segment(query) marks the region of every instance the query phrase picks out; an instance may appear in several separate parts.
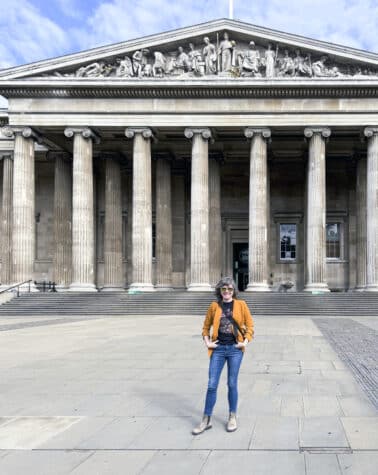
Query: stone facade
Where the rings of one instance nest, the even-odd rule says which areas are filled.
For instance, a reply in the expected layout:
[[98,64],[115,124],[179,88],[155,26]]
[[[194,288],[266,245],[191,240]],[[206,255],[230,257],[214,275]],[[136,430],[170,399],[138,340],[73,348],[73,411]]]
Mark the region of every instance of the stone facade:
[[111,290],[151,291],[177,289],[210,290],[222,275],[233,275],[241,289],[251,291],[378,291],[378,77],[378,56],[371,53],[348,49],[227,20],[221,20],[146,39],[103,48],[62,58],[0,71],[0,93],[9,98],[9,111],[1,117],[4,127],[0,135],[2,236],[1,257],[1,285],[28,280],[55,281],[60,290],[80,291]]

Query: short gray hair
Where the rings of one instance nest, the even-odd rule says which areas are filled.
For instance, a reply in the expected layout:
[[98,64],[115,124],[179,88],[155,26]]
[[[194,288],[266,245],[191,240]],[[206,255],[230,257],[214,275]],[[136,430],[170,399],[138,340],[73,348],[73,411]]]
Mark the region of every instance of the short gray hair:
[[235,282],[232,277],[224,277],[219,280],[215,287],[215,293],[218,303],[221,303],[223,299],[222,298],[220,289],[225,286],[233,287],[234,291],[233,294],[233,298],[236,299],[238,298],[238,290],[236,285]]

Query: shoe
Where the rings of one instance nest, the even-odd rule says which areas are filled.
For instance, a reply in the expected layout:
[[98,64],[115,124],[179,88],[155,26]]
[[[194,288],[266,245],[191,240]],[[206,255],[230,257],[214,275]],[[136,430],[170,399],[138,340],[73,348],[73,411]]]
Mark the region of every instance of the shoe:
[[206,430],[210,429],[212,426],[211,421],[211,417],[209,416],[204,415],[200,424],[192,430],[192,434],[194,435],[198,435],[202,433]]
[[237,430],[237,425],[236,414],[231,412],[229,416],[229,418],[226,429],[229,432],[233,432]]

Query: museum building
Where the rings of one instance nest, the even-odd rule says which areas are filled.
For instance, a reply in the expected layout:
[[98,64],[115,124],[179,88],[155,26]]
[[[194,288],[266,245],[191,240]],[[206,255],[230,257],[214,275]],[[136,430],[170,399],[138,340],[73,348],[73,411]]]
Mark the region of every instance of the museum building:
[[221,276],[233,275],[242,291],[278,291],[284,287],[294,291],[378,291],[378,54],[280,32],[233,20],[223,19],[0,71],[0,94],[9,100],[8,110],[0,113],[1,201],[1,286],[28,281],[55,281],[59,290],[81,291],[116,290],[144,291],[186,289],[193,291],[210,290]]

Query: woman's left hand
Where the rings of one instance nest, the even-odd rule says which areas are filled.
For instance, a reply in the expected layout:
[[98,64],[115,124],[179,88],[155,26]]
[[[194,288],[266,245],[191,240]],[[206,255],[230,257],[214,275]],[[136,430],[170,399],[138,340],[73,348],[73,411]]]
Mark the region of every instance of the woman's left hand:
[[239,342],[234,346],[239,349],[246,348],[248,343],[244,342]]

